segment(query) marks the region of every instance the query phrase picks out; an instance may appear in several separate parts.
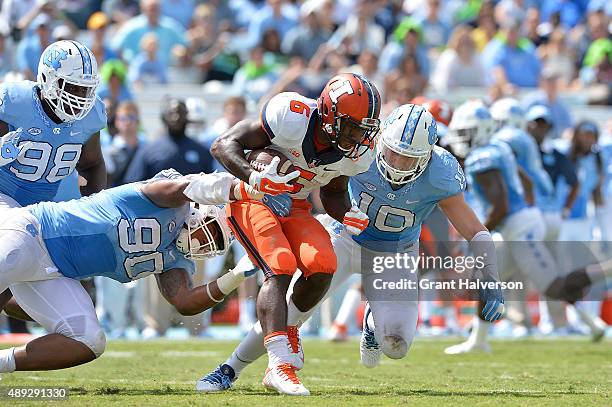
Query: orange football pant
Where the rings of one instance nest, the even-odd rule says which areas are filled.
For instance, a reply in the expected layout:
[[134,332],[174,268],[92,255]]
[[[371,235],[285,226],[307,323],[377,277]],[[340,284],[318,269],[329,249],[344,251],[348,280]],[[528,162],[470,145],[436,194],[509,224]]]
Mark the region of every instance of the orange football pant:
[[252,261],[261,268],[267,278],[276,274],[293,275],[299,267],[305,277],[318,273],[332,274],[336,271],[337,261],[327,230],[310,214],[311,204],[305,200],[293,200],[292,209],[288,217],[278,217],[266,206],[261,202],[253,200],[235,201],[226,207],[229,223],[236,237],[245,248]]

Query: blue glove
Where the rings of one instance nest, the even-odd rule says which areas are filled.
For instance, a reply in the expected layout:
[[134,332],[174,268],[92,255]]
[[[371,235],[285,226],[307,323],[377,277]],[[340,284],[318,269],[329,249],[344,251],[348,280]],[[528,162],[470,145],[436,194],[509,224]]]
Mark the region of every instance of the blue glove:
[[494,322],[502,318],[505,309],[504,304],[504,300],[502,290],[498,288],[490,289],[492,288],[485,288],[480,290],[481,299],[485,304],[482,311],[482,316],[484,320],[490,322]]
[[292,201],[289,195],[285,193],[286,194],[273,195],[265,194],[262,201],[266,206],[272,210],[272,212],[278,216],[285,217],[289,215],[291,211],[292,205]]

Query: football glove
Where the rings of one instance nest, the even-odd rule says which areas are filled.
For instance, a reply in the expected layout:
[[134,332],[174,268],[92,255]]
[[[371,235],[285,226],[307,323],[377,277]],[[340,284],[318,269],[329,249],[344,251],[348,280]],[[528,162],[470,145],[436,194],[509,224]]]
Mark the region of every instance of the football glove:
[[352,235],[358,235],[364,231],[368,227],[369,219],[366,213],[362,212],[358,207],[354,205],[344,216],[343,223],[347,231]]
[[32,143],[30,141],[23,143],[19,146],[19,141],[21,137],[22,133],[22,128],[17,129],[6,134],[0,138],[0,166],[3,166],[9,164],[18,158],[21,154],[25,152]]
[[504,302],[503,294],[501,289],[497,288],[480,288],[480,294],[481,300],[485,303],[481,315],[484,320],[490,322],[494,322],[502,318],[505,309]]
[[299,177],[300,173],[297,170],[283,176],[279,174],[277,168],[280,161],[280,157],[274,157],[269,165],[262,171],[253,171],[249,177],[249,184],[262,193],[273,195],[277,195],[288,192],[291,193],[296,191],[296,186],[288,184],[289,182]]
[[292,199],[288,194],[284,193],[283,194],[275,195],[265,194],[262,201],[267,207],[271,209],[274,214],[281,217],[285,217],[289,215],[291,211],[292,205]]

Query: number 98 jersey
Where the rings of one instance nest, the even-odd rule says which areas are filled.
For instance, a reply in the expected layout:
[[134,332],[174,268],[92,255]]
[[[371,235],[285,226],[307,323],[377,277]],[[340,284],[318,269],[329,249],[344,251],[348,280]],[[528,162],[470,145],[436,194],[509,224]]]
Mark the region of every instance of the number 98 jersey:
[[437,145],[433,150],[431,159],[425,171],[414,181],[404,185],[398,189],[393,189],[390,184],[381,176],[375,162],[371,165],[368,171],[351,178],[349,182],[349,190],[352,201],[369,216],[369,224],[365,231],[352,238],[362,246],[375,251],[403,252],[414,242],[419,238],[422,224],[439,201],[462,192],[465,188],[466,182],[462,168],[452,154]]
[[41,234],[50,256],[62,275],[70,278],[82,279],[94,276],[103,276],[122,282],[127,282],[155,273],[159,273],[175,268],[181,268],[193,273],[195,267],[193,262],[187,259],[177,249],[175,241],[182,228],[189,211],[189,204],[176,208],[161,208],[152,203],[140,190],[142,183],[134,183],[106,190],[90,196],[66,202],[43,202],[26,208],[38,219],[41,226]]
[[106,126],[106,114],[103,102],[98,98],[93,108],[83,119],[70,123],[55,124],[43,110],[41,101],[37,94],[37,83],[30,81],[17,82],[0,85],[0,120],[8,124],[10,132],[22,127],[20,144],[30,140],[33,144],[15,161],[0,168],[0,193],[10,196],[23,206],[43,201],[53,200],[59,185],[59,181],[73,172],[79,160],[83,146],[92,135]]

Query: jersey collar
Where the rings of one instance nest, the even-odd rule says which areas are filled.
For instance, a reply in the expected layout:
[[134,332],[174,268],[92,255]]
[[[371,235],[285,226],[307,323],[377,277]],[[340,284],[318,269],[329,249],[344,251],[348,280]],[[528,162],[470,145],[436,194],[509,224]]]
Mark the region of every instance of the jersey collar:
[[62,122],[58,124],[51,120],[44,110],[42,105],[42,101],[38,94],[39,86],[35,85],[32,89],[32,95],[35,107],[41,118],[45,124],[50,127],[58,127],[67,128],[73,124],[71,123]]
[[315,131],[320,122],[319,121],[319,117],[317,109],[314,109],[311,115],[305,137],[302,146],[304,157],[310,169],[317,166],[331,164],[340,161],[343,157],[341,154],[331,147],[318,154],[317,153],[315,143]]

